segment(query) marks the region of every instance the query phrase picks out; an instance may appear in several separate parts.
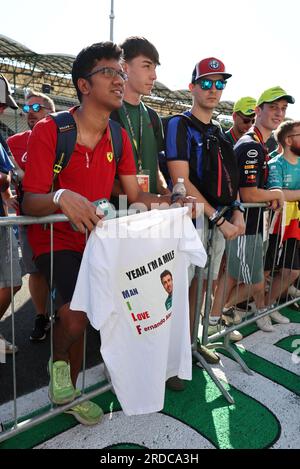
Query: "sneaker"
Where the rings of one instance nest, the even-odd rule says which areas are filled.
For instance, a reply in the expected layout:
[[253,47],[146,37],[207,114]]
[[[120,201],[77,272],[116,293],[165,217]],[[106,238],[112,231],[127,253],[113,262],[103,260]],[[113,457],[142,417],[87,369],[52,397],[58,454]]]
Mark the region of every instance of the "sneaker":
[[286,317],[281,314],[277,311],[272,311],[274,312],[270,313],[270,316],[273,321],[280,324],[285,324],[290,323],[290,320]]
[[270,316],[266,316],[257,320],[256,323],[259,329],[266,332],[272,332],[275,330],[272,324]]
[[59,404],[63,404],[68,403],[74,400],[76,393],[71,380],[70,371],[70,364],[63,361],[58,361],[54,362],[51,367],[51,360],[49,360],[48,369],[50,374],[49,393],[49,397],[53,403]]
[[104,415],[102,408],[93,402],[91,401],[86,401],[73,407],[64,412],[74,416],[78,422],[84,425],[95,425],[99,423],[102,419]]
[[30,338],[31,341],[41,341],[45,339],[46,337],[46,332],[49,328],[50,326],[50,322],[48,318],[41,314],[40,314],[36,316],[34,328],[31,333]]
[[224,312],[223,310],[222,315],[222,317],[227,325],[235,324],[234,325],[241,323],[242,320],[240,315],[233,307]]
[[166,382],[166,387],[171,390],[176,391],[182,391],[185,389],[185,385],[183,381],[177,376],[176,376],[169,378]]
[[197,344],[197,351],[204,359],[207,363],[211,364],[215,364],[219,363],[220,359],[219,355],[217,354],[213,351],[202,345],[198,339]]
[[244,311],[248,311],[248,302],[246,301],[242,302],[236,304],[236,308],[238,308],[240,310]]
[[293,285],[291,285],[288,289],[288,293],[291,297],[296,298],[300,297],[300,289],[297,288]]
[[243,338],[243,336],[239,331],[235,330],[231,332],[230,331],[229,338],[232,342],[236,342],[242,340]]
[[[210,325],[208,328],[208,334],[209,336],[219,332],[224,331],[224,326],[219,323],[215,324],[217,325]],[[230,340],[235,342],[243,339],[243,335],[239,332],[235,330],[231,332],[230,332],[229,336]]]
[[0,340],[4,341],[5,343],[5,353],[8,354],[13,354],[14,352],[16,353],[18,352],[18,348],[15,344],[15,346],[10,342],[4,338],[4,336],[0,334]]
[[257,308],[255,303],[253,300],[251,303],[250,301],[248,306],[250,311],[254,314],[257,312]]
[[211,323],[208,327],[208,336],[210,336],[220,332],[224,330],[225,328],[219,321],[215,324],[211,325]]

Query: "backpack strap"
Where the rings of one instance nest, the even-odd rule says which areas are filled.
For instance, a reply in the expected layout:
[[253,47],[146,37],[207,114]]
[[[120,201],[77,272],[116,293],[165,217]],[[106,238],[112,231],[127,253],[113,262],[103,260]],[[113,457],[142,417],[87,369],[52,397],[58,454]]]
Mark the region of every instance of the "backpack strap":
[[75,146],[77,137],[77,130],[76,123],[72,115],[69,111],[63,111],[49,114],[56,124],[57,128],[57,133],[56,156],[55,161],[53,167],[53,178],[52,182],[51,191],[53,191],[55,182],[60,172],[67,166],[69,162]]
[[120,160],[122,155],[123,149],[123,141],[122,136],[121,125],[117,122],[114,120],[110,119],[109,122],[110,131],[111,135],[111,141],[113,149],[114,156],[116,160],[116,165],[118,166]]
[[156,138],[157,141],[159,137],[160,127],[159,117],[158,114],[152,108],[146,105],[145,106],[146,108],[151,122],[155,138]]

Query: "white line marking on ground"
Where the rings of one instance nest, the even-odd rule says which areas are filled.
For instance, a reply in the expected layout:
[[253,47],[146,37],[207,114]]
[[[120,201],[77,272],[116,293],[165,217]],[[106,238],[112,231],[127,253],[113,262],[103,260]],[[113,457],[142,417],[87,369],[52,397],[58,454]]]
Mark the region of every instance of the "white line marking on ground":
[[122,411],[112,413],[112,419],[109,418],[109,414],[105,415],[101,423],[95,426],[90,427],[79,425],[36,447],[43,449],[59,448],[70,449],[99,449],[123,442],[138,444],[150,449],[214,449],[213,445],[196,431],[187,425],[169,416],[159,413],[126,417]]

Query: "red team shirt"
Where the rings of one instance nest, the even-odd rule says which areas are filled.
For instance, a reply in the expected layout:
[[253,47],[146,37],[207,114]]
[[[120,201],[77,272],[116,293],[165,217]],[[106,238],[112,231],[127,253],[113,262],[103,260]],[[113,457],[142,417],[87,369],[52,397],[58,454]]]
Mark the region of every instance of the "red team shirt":
[[[112,155],[112,145],[110,139],[110,133],[106,130],[101,139],[93,150],[77,143],[76,144],[68,166],[63,169],[56,182],[56,190],[60,188],[71,190],[85,196],[88,200],[93,201],[103,198],[110,198],[116,171],[116,164],[115,159]],[[56,152],[57,126],[51,117],[47,117],[36,124],[31,134],[28,144],[28,150],[25,176],[23,182],[23,190],[27,192],[46,194],[50,191],[53,178],[53,166]],[[78,252],[83,252],[85,245],[85,235],[74,230],[69,222],[54,224],[54,251],[63,250],[72,250]],[[50,252],[50,229],[40,225],[31,225],[28,232],[29,238],[35,257]],[[136,168],[129,137],[122,128],[123,148],[117,171],[118,175],[136,175]],[[62,213],[58,209],[56,213]]]
[[22,132],[12,136],[7,139],[7,143],[16,161],[22,170],[25,171],[25,168],[27,156],[27,147],[29,138],[31,134],[31,130],[27,130],[29,131]]

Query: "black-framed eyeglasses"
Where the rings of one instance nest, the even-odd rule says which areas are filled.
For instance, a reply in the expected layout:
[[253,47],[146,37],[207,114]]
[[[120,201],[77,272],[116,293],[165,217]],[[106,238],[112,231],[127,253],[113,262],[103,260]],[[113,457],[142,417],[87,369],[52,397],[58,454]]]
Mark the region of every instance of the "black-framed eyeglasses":
[[97,69],[92,72],[91,72],[84,76],[84,78],[88,78],[97,73],[101,73],[104,77],[109,78],[114,78],[118,76],[122,78],[123,81],[127,81],[128,80],[128,76],[124,71],[115,69],[116,68],[108,67],[102,67],[98,69]]
[[286,136],[288,137],[291,137],[300,136],[300,133],[296,134],[292,134]]
[[250,124],[248,123],[254,124],[255,122],[255,117],[246,117],[241,113],[237,113],[242,120],[244,124]]
[[219,90],[223,90],[226,86],[227,82],[224,80],[218,79],[220,80],[204,79],[206,78],[202,79],[198,79],[196,82],[197,85],[198,83],[202,90],[208,90],[212,89],[214,83],[216,89]]
[[23,109],[22,107],[24,113],[29,113],[30,109],[32,109],[34,113],[35,112],[39,112],[42,108],[46,109],[50,109],[38,103],[34,103],[32,104],[27,104],[23,105]]

